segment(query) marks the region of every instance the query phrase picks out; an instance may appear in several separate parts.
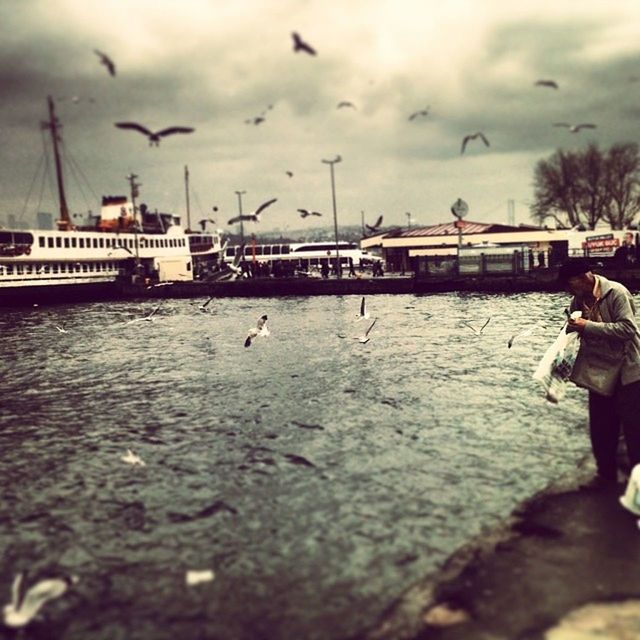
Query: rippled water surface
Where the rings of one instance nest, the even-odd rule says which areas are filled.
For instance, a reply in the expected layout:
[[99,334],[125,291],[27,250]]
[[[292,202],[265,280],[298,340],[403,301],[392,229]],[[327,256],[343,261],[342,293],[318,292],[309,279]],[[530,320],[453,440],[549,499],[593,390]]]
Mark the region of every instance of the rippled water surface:
[[[585,393],[573,387],[559,406],[549,405],[530,373],[561,327],[567,296],[551,294],[512,295],[369,296],[369,311],[378,320],[366,345],[354,340],[368,322],[354,322],[360,299],[355,296],[263,299],[219,299],[201,313],[195,300],[165,300],[151,322],[125,323],[148,313],[156,302],[100,303],[2,311],[0,402],[0,595],[6,603],[14,573],[22,569],[63,569],[81,577],[74,590],[44,608],[42,622],[31,630],[34,637],[77,639],[217,638],[222,639],[343,639],[366,629],[393,600],[469,538],[506,515],[519,502],[572,468],[587,452]],[[268,314],[271,334],[243,348],[246,332],[261,314]],[[186,570],[211,568],[215,581],[189,587],[184,583]],[[507,349],[509,335],[536,321],[541,328]],[[129,447],[147,463],[134,468],[120,460]],[[491,321],[480,336],[462,323],[464,319],[479,328],[489,316]]]

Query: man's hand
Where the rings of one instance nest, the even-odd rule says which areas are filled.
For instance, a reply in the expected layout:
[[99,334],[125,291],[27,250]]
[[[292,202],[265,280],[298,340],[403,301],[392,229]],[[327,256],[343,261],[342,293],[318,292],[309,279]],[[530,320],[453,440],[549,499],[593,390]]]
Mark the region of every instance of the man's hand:
[[567,331],[568,333],[577,331],[577,332],[581,333],[583,332],[587,322],[585,319],[579,317],[577,318],[568,318],[568,324]]

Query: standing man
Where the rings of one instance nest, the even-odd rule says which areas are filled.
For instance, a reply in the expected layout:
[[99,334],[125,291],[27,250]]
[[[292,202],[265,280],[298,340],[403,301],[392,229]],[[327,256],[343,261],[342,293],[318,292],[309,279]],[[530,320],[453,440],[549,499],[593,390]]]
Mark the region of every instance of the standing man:
[[629,291],[619,283],[592,273],[586,259],[579,258],[566,261],[559,270],[559,280],[573,295],[569,311],[582,310],[582,317],[568,320],[568,331],[579,331],[581,338],[581,344],[570,379],[577,385],[589,390],[589,420],[591,444],[597,467],[597,475],[591,484],[593,488],[615,487],[617,483],[617,451],[620,431],[622,427],[631,468],[640,462],[640,332],[636,323],[634,303]]

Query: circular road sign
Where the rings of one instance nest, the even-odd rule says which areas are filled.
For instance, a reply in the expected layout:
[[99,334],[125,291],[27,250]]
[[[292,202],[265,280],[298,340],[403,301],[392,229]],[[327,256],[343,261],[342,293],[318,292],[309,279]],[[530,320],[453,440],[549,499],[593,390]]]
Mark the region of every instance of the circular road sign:
[[468,205],[465,201],[460,198],[458,198],[451,207],[451,211],[454,216],[461,219],[467,215],[469,209]]

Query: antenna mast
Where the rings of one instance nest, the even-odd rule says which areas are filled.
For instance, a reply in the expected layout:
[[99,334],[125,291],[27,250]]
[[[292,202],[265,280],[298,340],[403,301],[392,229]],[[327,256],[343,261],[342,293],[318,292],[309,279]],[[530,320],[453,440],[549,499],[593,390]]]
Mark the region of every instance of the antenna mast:
[[57,222],[58,230],[68,230],[72,227],[65,195],[63,173],[58,144],[61,140],[60,131],[62,127],[55,114],[54,105],[52,97],[48,95],[48,101],[49,121],[42,123],[42,127],[50,130],[53,146],[59,196],[60,214],[60,218]]

